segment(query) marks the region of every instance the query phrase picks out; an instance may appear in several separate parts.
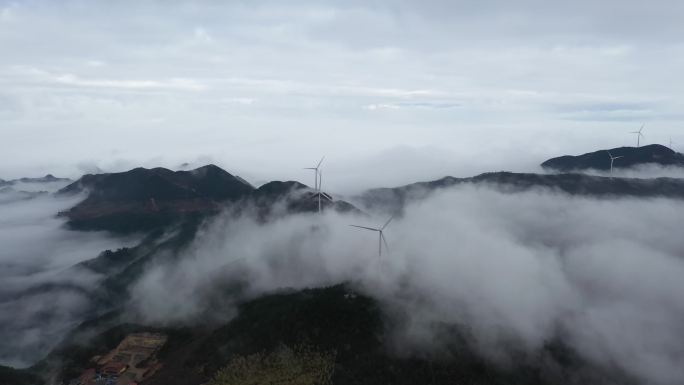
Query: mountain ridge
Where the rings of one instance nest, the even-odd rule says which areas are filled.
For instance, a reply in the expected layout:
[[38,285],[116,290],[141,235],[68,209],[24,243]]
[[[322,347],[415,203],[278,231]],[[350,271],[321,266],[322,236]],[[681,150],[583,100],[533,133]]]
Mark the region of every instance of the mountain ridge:
[[12,186],[19,183],[42,183],[65,182],[69,182],[72,180],[68,178],[58,178],[51,174],[47,174],[42,177],[23,177],[14,179],[6,180],[0,178],[0,187]]
[[575,156],[568,155],[552,158],[542,163],[541,167],[548,170],[562,172],[596,170],[609,171],[611,166],[611,156],[620,157],[613,162],[613,169],[622,169],[629,168],[641,165],[652,164],[663,166],[669,166],[684,167],[684,154],[679,153],[665,146],[657,144],[653,144],[639,147],[620,147],[607,150],[600,150]]
[[389,211],[400,211],[408,202],[424,198],[433,191],[454,186],[471,184],[477,186],[485,186],[494,187],[505,192],[519,192],[539,188],[572,195],[600,197],[632,197],[653,198],[658,197],[684,199],[684,179],[663,177],[649,179],[631,178],[617,178],[576,173],[547,174],[519,173],[500,171],[481,174],[473,177],[459,178],[448,176],[431,181],[419,182],[392,188],[384,188],[370,189],[355,197],[354,201],[359,201],[366,207],[374,207]]
[[[124,233],[153,230],[187,218],[211,216],[218,213],[228,205],[243,202],[245,207],[254,205],[262,219],[277,212],[273,209],[276,201],[285,201],[286,212],[313,212],[318,210],[317,193],[307,186],[298,182],[270,182],[257,188],[217,166],[211,164],[187,171],[173,171],[161,167],[149,169],[139,167],[121,173],[87,174],[57,192],[58,195],[86,193],[87,198],[59,215],[68,219],[68,225],[75,230],[105,230]],[[321,210],[330,208],[344,212],[357,209],[347,202],[334,200],[324,192],[321,199]]]

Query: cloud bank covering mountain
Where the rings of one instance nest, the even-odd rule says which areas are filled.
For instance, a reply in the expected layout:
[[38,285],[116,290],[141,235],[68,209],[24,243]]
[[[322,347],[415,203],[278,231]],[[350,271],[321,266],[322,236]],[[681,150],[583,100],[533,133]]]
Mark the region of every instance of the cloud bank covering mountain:
[[56,213],[77,203],[83,196],[60,198],[43,196],[32,199],[0,203],[0,243],[3,247],[0,251],[0,335],[0,364],[21,367],[29,366],[45,356],[72,328],[92,315],[89,311],[91,294],[100,278],[92,272],[73,267],[79,262],[93,258],[103,251],[109,249],[116,249],[124,245],[135,243],[136,239],[113,238],[103,233],[69,231],[64,226],[64,220],[57,218]]
[[235,281],[245,284],[251,297],[284,287],[305,288],[351,281],[370,296],[380,299],[390,314],[402,314],[403,320],[395,338],[403,351],[439,350],[438,329],[441,324],[465,325],[473,334],[483,355],[506,362],[519,349],[531,354],[553,339],[561,339],[587,359],[604,367],[625,372],[649,383],[676,384],[684,374],[681,367],[684,309],[681,302],[684,246],[677,227],[684,210],[682,202],[663,199],[596,199],[537,191],[507,194],[482,187],[463,186],[439,192],[426,199],[409,205],[403,216],[394,220],[387,232],[391,252],[378,260],[376,235],[357,231],[347,225],[354,223],[376,225],[379,219],[328,213],[322,216],[298,215],[263,224],[248,215],[235,220],[227,216],[213,220],[178,259],[151,267],[134,286],[132,310],[146,321],[192,323],[205,319],[207,310],[226,289],[217,283]]

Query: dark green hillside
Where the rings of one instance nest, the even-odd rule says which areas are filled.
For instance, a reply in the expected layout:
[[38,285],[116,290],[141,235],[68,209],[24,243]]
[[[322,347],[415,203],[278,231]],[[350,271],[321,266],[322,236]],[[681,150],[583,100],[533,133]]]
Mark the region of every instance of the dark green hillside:
[[43,383],[42,379],[37,375],[28,370],[21,370],[10,368],[11,367],[0,366],[0,384],[5,385],[39,385]]
[[[240,178],[229,173],[214,165],[209,165],[190,171],[173,171],[162,168],[147,169],[139,168],[119,173],[87,175],[59,191],[59,194],[87,193],[87,198],[75,206],[59,214],[68,218],[68,225],[74,230],[106,230],[121,233],[143,232],[155,230],[184,222],[197,222],[215,214],[232,204],[238,213],[245,209],[256,208],[260,219],[266,219],[274,215],[318,211],[318,201],[314,191],[299,182],[270,182],[256,189]],[[356,210],[351,204],[343,201],[334,201],[326,193],[321,202],[321,208],[345,212]]]
[[[601,372],[587,365],[560,344],[552,345],[532,357],[519,354],[519,359],[510,366],[502,367],[483,359],[471,348],[470,337],[457,327],[442,325],[441,342],[446,347],[438,354],[392,350],[391,336],[395,325],[375,300],[359,293],[347,285],[339,285],[331,287],[279,293],[262,297],[242,304],[237,317],[227,324],[205,335],[185,336],[185,340],[166,353],[170,363],[144,385],[199,384],[209,379],[225,365],[237,359],[245,359],[257,354],[270,354],[288,348],[307,346],[315,352],[332,352],[336,356],[332,384],[451,384],[455,383],[491,385],[578,384],[609,384]],[[203,380],[197,378],[198,373],[203,376]]]
[[[353,384],[464,384],[495,385],[612,384],[631,385],[630,381],[613,374],[608,378],[604,372],[586,363],[559,342],[553,342],[535,354],[515,353],[515,346],[508,349],[514,358],[509,364],[501,366],[485,359],[473,349],[472,340],[466,329],[453,325],[435,325],[435,332],[441,348],[438,353],[404,350],[393,343],[392,335],[399,324],[397,317],[390,317],[378,302],[356,291],[347,284],[332,287],[275,293],[242,303],[235,318],[224,324],[201,323],[191,328],[175,328],[127,324],[117,313],[113,312],[82,324],[44,360],[32,369],[33,373],[65,379],[74,378],[93,364],[88,362],[93,355],[104,353],[113,348],[129,333],[144,331],[164,333],[170,338],[158,355],[164,366],[152,377],[144,381],[142,385],[201,385],[212,379],[220,370],[230,363],[250,361],[256,356],[267,357],[285,351],[297,352],[303,349],[314,355],[334,357],[332,383],[340,385]],[[33,374],[13,371],[20,380]],[[278,378],[280,369],[276,368],[269,374]],[[287,374],[276,383],[295,384],[284,380]]]
[[125,233],[157,229],[185,219],[199,218],[219,212],[225,202],[234,201],[246,197],[253,191],[253,187],[247,184],[242,180],[213,165],[209,165],[190,171],[173,171],[162,168],[149,169],[139,168],[120,173],[87,175],[61,190],[59,194],[69,194],[87,192],[88,196],[85,200],[61,214],[68,218],[70,227],[80,230],[106,230]]

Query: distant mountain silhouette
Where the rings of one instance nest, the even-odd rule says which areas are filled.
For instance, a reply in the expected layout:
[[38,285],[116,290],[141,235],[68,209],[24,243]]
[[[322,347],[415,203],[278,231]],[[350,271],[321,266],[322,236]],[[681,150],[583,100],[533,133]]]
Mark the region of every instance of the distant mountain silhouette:
[[11,186],[19,182],[24,183],[40,183],[63,182],[68,182],[72,181],[68,178],[58,178],[50,174],[48,174],[43,177],[33,178],[26,177],[10,180],[6,180],[0,179],[0,187]]
[[435,190],[453,186],[466,184],[490,186],[506,192],[516,192],[539,188],[575,195],[580,195],[600,197],[662,197],[684,199],[684,179],[668,178],[643,179],[629,178],[616,178],[567,173],[561,174],[543,174],[500,172],[492,172],[468,178],[457,178],[449,176],[433,181],[416,183],[394,188],[383,188],[368,190],[355,199],[367,207],[372,207],[392,211],[401,210],[405,204],[411,201],[424,198]]
[[[71,181],[69,178],[57,178],[50,174],[46,175],[47,176],[36,178],[22,178],[10,180],[6,180],[0,179],[0,203],[6,203],[24,200],[28,200],[43,195],[48,194],[48,190],[54,191],[54,189],[59,186],[48,185],[52,183],[59,182],[67,183]],[[30,188],[27,184],[31,184]]]
[[58,194],[88,193],[88,197],[76,206],[60,214],[69,218],[70,226],[77,229],[119,231],[123,232],[145,230],[165,225],[183,217],[208,214],[219,211],[222,202],[238,200],[252,192],[253,188],[215,165],[209,165],[190,171],[173,171],[162,168],[147,169],[137,168],[126,172],[101,174],[88,174],[59,191]]
[[238,198],[252,191],[253,188],[215,165],[208,165],[189,171],[173,171],[163,168],[146,169],[139,167],[126,172],[99,174],[88,174],[58,192],[61,193],[79,193],[85,191],[89,192],[88,203],[105,202],[147,201],[151,198],[160,201],[183,200],[197,198],[210,198],[218,201]]
[[52,175],[53,174],[48,174],[43,177],[35,178],[26,178],[26,177],[14,180],[11,182],[37,183],[61,182],[67,182],[72,181],[68,178],[58,178]]
[[573,171],[579,171],[592,169],[597,170],[610,170],[610,158],[608,151],[615,157],[622,157],[615,160],[614,165],[615,169],[631,167],[646,164],[655,164],[663,166],[677,166],[684,167],[684,155],[676,152],[667,147],[656,144],[639,147],[623,147],[606,150],[602,150],[577,156],[571,156],[567,155],[550,159],[541,164],[543,168],[551,170],[564,172]]
[[[274,213],[275,202],[284,202],[285,213],[318,211],[318,205],[315,192],[299,182],[270,182],[257,189],[242,179],[229,173],[213,164],[189,171],[173,171],[163,168],[146,169],[138,168],[126,172],[102,174],[89,174],[60,190],[58,194],[88,193],[88,198],[60,215],[67,217],[72,228],[83,230],[108,230],[118,232],[144,231],[165,226],[183,219],[206,216],[217,213],[227,204],[240,202],[240,206],[257,208],[262,219]],[[338,211],[356,210],[353,206],[346,202],[322,199],[321,206],[325,209],[332,208]]]

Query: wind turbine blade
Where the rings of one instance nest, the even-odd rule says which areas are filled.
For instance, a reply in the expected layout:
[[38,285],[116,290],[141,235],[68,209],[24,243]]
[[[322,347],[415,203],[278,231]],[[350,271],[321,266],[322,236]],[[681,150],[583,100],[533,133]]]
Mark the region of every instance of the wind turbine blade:
[[391,216],[388,220],[381,228],[381,230],[384,230],[389,224],[393,219],[393,216]]
[[304,168],[302,169],[311,170],[316,170],[316,168],[312,168],[310,167],[308,168]]
[[316,167],[317,168],[319,168],[323,162],[325,158],[325,157],[324,155],[318,163]]
[[310,196],[310,198],[316,200],[320,200],[321,198],[329,200],[330,202],[334,202],[331,198],[324,193],[317,192]]
[[362,226],[354,225],[350,225],[348,226],[355,227],[368,230],[377,232],[381,230],[373,228]]
[[383,232],[380,232],[380,236],[385,246],[386,251],[389,253],[389,247],[385,237],[384,236]]
[[612,159],[619,159],[625,157],[623,156],[619,156],[614,158]]

